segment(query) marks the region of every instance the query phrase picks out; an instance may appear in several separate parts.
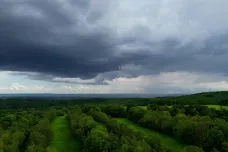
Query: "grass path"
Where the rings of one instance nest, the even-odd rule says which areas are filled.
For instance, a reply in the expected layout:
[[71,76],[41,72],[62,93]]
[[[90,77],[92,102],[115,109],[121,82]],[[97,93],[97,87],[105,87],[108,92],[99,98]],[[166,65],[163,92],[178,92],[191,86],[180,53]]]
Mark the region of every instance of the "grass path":
[[68,123],[64,116],[60,116],[62,117],[58,117],[53,121],[52,126],[53,135],[53,139],[51,143],[51,148],[56,152],[80,152],[80,147],[79,142],[76,141],[72,136],[69,128]]
[[142,133],[143,135],[148,136],[150,135],[155,136],[159,136],[161,139],[163,143],[165,148],[170,149],[171,149],[178,152],[178,151],[182,151],[182,150],[184,146],[184,145],[180,143],[180,142],[173,138],[167,135],[159,133],[159,132],[149,129],[142,127],[129,120],[125,118],[113,118],[116,120],[121,123],[124,123],[128,125],[134,129]]
[[[213,108],[217,110],[221,110],[221,108],[227,110],[228,110],[228,106],[216,105],[204,105],[207,106],[209,108]],[[168,108],[172,108],[172,106],[168,106]]]

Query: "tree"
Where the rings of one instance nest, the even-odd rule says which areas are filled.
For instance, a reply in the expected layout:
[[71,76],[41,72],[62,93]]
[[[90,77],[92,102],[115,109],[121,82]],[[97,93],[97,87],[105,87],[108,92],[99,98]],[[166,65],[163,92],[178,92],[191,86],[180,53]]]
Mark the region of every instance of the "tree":
[[222,148],[221,148],[223,152],[228,152],[228,142],[226,141],[225,140],[222,144]]

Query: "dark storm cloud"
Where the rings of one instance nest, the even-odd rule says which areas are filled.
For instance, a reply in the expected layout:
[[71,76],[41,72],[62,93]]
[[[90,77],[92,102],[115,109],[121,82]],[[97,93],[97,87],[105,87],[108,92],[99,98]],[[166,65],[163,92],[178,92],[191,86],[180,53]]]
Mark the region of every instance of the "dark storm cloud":
[[[59,1],[49,0],[39,0],[19,1],[6,0],[0,2],[0,70],[24,72],[34,72],[39,74],[33,75],[26,74],[33,79],[42,79],[50,81],[55,77],[62,77],[88,79],[95,78],[97,84],[105,84],[104,80],[123,76],[126,77],[135,77],[140,75],[153,74],[158,74],[161,72],[186,71],[209,72],[215,72],[228,74],[227,63],[228,56],[227,51],[228,48],[227,41],[228,36],[216,36],[201,42],[202,46],[195,42],[181,45],[182,41],[179,37],[172,36],[159,41],[153,42],[145,38],[149,30],[147,26],[135,26],[132,31],[133,35],[128,35],[121,38],[115,38],[113,31],[109,31],[104,24],[103,28],[95,28],[90,31],[89,27],[87,28],[81,16],[87,14],[84,20],[92,26],[108,13],[98,10],[91,10],[90,1],[74,0],[66,1],[68,5],[66,6]],[[130,67],[121,71],[119,68],[127,64],[133,64],[139,68]],[[133,45],[135,47],[127,48],[120,48],[125,45],[129,46]],[[66,83],[70,83],[73,81],[67,80]],[[73,7],[73,12],[71,12],[71,7]]]
[[[53,27],[41,20],[25,16],[19,17],[14,16],[8,12],[12,6],[8,4],[4,7],[5,13],[1,18],[1,29],[0,31],[3,36],[1,39],[1,43],[0,62],[1,60],[0,69],[2,70],[34,72],[62,77],[78,77],[84,79],[92,78],[101,73],[118,70],[118,67],[129,62],[135,57],[130,55],[129,56],[116,58],[113,54],[114,53],[113,46],[107,42],[108,36],[105,34],[100,33],[85,35],[73,34],[69,34],[62,37],[57,34],[54,34],[50,31]],[[50,2],[43,2],[36,6],[33,1],[29,5],[34,5],[40,9],[53,21],[50,23],[55,23],[54,27],[60,28],[63,26],[62,22],[69,26],[74,21],[67,20],[64,16],[54,9]],[[41,75],[37,76],[29,76],[36,79],[48,79],[50,78]],[[59,43],[54,44],[48,44],[50,39],[58,40]],[[46,38],[47,43],[43,42]],[[141,57],[138,56],[136,59]]]
[[[3,15],[0,19],[1,44],[0,61],[1,62],[0,66],[1,70],[19,71],[36,72],[40,72],[40,73],[63,77],[79,77],[83,79],[94,77],[98,74],[108,71],[117,69],[121,63],[113,58],[110,50],[110,46],[104,41],[105,35],[100,34],[83,36],[75,34],[76,35],[66,35],[66,37],[60,37],[50,32],[52,26],[36,19],[29,17],[16,17],[8,12],[12,6],[6,2],[4,9],[5,11]],[[70,25],[70,21],[66,19],[63,15],[56,11],[52,4],[43,2],[36,6],[46,11],[45,14],[50,15],[50,19],[54,21],[56,27],[61,27],[63,23]],[[59,40],[60,43],[66,40],[66,41],[70,38],[72,42],[66,46],[64,44],[59,46],[50,44],[45,44],[42,39],[49,41],[50,39]],[[29,4],[33,6],[33,3]],[[3,7],[4,3],[1,5]],[[105,61],[101,60],[105,59]]]

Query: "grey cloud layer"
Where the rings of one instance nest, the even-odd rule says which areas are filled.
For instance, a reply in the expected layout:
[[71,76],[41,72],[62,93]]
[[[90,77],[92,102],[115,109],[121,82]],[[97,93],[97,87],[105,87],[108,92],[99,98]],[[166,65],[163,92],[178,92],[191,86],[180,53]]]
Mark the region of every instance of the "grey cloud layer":
[[[227,66],[228,52],[227,36],[228,20],[220,15],[226,12],[223,7],[228,3],[227,1],[220,0],[213,3],[202,0],[201,2],[186,0],[175,0],[176,3],[172,4],[165,1],[160,2],[145,0],[141,2],[139,7],[137,1],[114,1],[116,2],[99,0],[96,3],[91,0],[70,0],[66,1],[56,0],[45,1],[47,0],[2,0],[0,4],[0,70],[39,73],[36,75],[27,75],[33,79],[42,79],[52,81],[54,77],[92,79],[98,84],[105,84],[104,80],[122,76],[127,77],[135,77],[140,75],[153,74],[158,74],[162,72],[182,71],[213,72],[224,74],[228,74]],[[146,4],[151,12],[146,12],[141,5]],[[121,69],[119,68],[132,63],[134,66]],[[188,11],[197,4],[196,10],[197,14],[193,11]],[[221,8],[209,8],[212,6],[217,6],[222,3]],[[206,13],[210,13],[211,17],[210,22]],[[162,8],[155,9],[156,4]],[[201,7],[206,10],[200,12]],[[174,13],[169,13],[172,8]],[[153,16],[152,12],[157,15]]]

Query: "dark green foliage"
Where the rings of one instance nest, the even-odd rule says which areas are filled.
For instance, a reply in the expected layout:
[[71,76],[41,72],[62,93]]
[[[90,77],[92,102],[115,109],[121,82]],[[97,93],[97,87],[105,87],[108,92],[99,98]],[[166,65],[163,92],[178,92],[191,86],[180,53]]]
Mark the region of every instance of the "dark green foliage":
[[179,141],[186,147],[181,150],[184,152],[218,152],[228,152],[228,111],[225,107],[213,109],[211,104],[215,104],[228,105],[228,92],[212,92],[210,93],[203,93],[178,97],[168,97],[148,99],[81,99],[62,101],[41,100],[27,99],[8,99],[0,101],[0,108],[5,110],[0,110],[0,152],[54,152],[50,144],[53,139],[53,131],[51,127],[52,121],[61,116],[65,118],[69,124],[70,128],[69,134],[72,134],[74,138],[80,142],[81,148],[81,152],[158,152],[178,152],[175,150],[171,150],[161,139],[154,136],[149,136],[141,133],[140,131],[128,124],[121,123],[114,118],[130,120],[136,125],[148,130],[161,133]]
[[0,117],[0,149],[4,150],[4,152],[17,152],[19,148],[20,149],[25,149],[27,139],[29,138],[29,131],[30,127],[37,123],[39,118],[34,115],[29,111],[22,111],[20,112],[12,112],[6,113]]
[[161,139],[157,137],[153,136],[147,136],[145,139],[146,142],[150,145],[152,149],[158,150],[160,152],[164,152],[165,150],[164,145],[162,143]]
[[137,122],[143,117],[144,117],[144,116],[147,112],[148,111],[140,107],[132,107],[128,109],[127,113],[127,117],[131,120]]
[[[115,147],[118,148],[116,147],[120,148],[119,151],[127,151],[125,152],[132,151],[140,151],[144,152],[157,151],[163,151],[163,148],[159,140],[153,140],[149,141],[149,138],[144,136],[140,133],[136,131],[132,128],[127,125],[117,122],[119,121],[114,120],[106,115],[105,113],[98,111],[92,110],[92,109],[87,113],[90,115],[97,121],[105,125],[106,126],[109,133],[109,138],[106,138],[110,141],[111,139],[111,143],[115,143]],[[109,151],[113,151],[112,147],[110,150],[106,150]],[[118,149],[113,149],[116,151],[118,151]],[[118,145],[119,142],[119,147]],[[109,147],[111,146],[106,146]]]
[[[150,109],[154,110],[148,110],[141,113],[138,112],[143,110],[138,107],[132,107],[128,110],[127,114],[129,119],[141,125],[154,130],[167,134],[174,137],[178,139],[187,145],[194,145],[202,148],[207,151],[210,151],[214,149],[222,150],[222,143],[228,139],[228,124],[225,120],[226,114],[226,110],[217,110],[215,111],[210,109],[205,106],[174,106],[166,111],[164,111],[168,109],[161,106],[155,105],[149,105]],[[176,115],[170,115],[169,110],[172,114],[173,110],[171,109],[176,109]],[[220,117],[224,119],[220,119],[216,118],[216,114],[218,118]]]
[[34,150],[39,151],[46,151],[47,147],[48,147],[52,137],[51,124],[51,123],[48,118],[43,118],[34,126],[30,129],[30,134],[28,142],[28,146],[26,152],[29,152]]
[[126,115],[125,107],[121,105],[102,105],[104,106],[100,106],[102,111],[111,116],[112,117],[125,117]]
[[227,141],[223,141],[225,142],[222,142],[222,148],[221,148],[223,152],[228,152],[228,142]]

